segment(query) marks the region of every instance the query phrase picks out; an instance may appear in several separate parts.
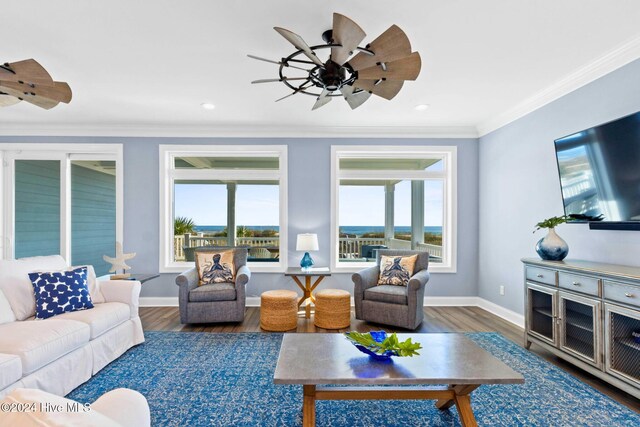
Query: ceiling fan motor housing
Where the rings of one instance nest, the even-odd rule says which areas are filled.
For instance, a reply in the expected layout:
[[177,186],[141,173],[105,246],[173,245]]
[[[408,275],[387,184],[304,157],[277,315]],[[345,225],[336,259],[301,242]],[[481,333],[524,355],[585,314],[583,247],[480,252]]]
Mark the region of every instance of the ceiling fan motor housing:
[[328,60],[323,68],[319,70],[320,81],[321,80],[323,84],[323,87],[329,91],[334,91],[339,89],[344,84],[347,73],[346,68],[336,63],[331,60]]

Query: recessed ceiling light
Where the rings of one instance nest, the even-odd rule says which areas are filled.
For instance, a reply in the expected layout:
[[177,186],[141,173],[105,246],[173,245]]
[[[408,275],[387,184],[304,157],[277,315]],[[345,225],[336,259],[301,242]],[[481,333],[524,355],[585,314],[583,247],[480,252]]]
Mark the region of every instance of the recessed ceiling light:
[[414,107],[415,110],[420,111],[424,111],[428,109],[429,107],[429,105],[427,104],[419,104]]
[[202,102],[201,107],[206,110],[211,110],[215,109],[215,105],[211,103],[203,103]]

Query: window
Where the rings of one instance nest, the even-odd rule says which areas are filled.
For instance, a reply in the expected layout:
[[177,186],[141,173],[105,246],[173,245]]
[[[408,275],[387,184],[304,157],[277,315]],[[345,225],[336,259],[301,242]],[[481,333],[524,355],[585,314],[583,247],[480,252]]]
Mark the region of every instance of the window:
[[6,237],[2,255],[5,259],[44,255],[60,254],[72,265],[92,264],[98,275],[105,275],[111,266],[101,258],[106,254],[112,256],[115,250],[115,241],[122,241],[122,176],[121,172],[122,146],[118,144],[0,144],[0,152],[5,162],[3,177],[6,185],[2,196],[4,221],[3,233]]
[[332,146],[332,174],[334,181],[332,188],[332,268],[340,270],[357,270],[374,264],[377,250],[386,248],[420,250],[430,252],[430,270],[441,272],[456,272],[455,252],[456,184],[455,179],[457,147],[388,147]]
[[185,146],[160,145],[161,195],[161,214],[160,235],[162,244],[160,256],[160,272],[180,272],[193,266],[196,248],[244,247],[248,249],[248,263],[254,271],[280,271],[284,269],[287,256],[286,203],[287,151],[286,146]]

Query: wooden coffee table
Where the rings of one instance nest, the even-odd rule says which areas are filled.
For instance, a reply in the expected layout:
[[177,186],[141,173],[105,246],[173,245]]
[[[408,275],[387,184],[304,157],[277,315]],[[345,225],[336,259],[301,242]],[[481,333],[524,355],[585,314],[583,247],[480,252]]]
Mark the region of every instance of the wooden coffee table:
[[[463,426],[477,426],[472,410],[470,393],[483,384],[524,384],[524,377],[461,334],[397,334],[400,341],[409,338],[422,344],[419,357],[394,357],[392,363],[374,361],[359,351],[341,334],[284,334],[274,378],[275,384],[303,384],[303,427],[315,426],[315,400],[380,400],[435,399],[437,409],[445,410],[455,404]],[[425,389],[420,387],[376,387],[383,385],[422,386],[420,385],[447,384],[447,387]],[[352,385],[358,387],[323,387],[323,385]]]

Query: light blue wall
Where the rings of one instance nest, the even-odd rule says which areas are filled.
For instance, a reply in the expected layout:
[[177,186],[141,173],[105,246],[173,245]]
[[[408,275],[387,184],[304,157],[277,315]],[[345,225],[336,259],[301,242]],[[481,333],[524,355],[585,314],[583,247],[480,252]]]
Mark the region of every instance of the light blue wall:
[[[480,183],[479,296],[516,312],[523,313],[524,298],[522,265],[520,261],[521,257],[537,257],[534,248],[536,241],[545,235],[542,231],[532,235],[534,224],[546,218],[563,214],[560,186],[555,157],[554,140],[562,136],[612,120],[640,110],[640,59],[615,71],[498,130],[480,138],[479,147]],[[639,266],[640,262],[640,232],[591,230],[584,224],[566,224],[558,227],[557,231],[569,244],[569,258]],[[501,284],[507,289],[504,296],[498,295]]]
[[[478,148],[476,139],[365,139],[263,138],[259,139],[243,138],[236,139],[176,138],[22,137],[0,137],[0,142],[100,143],[124,143],[124,214],[125,250],[138,253],[130,263],[135,271],[153,272],[158,270],[159,256],[159,144],[288,144],[289,172],[289,207],[288,212],[289,236],[312,230],[318,233],[320,251],[313,254],[316,265],[328,265],[330,257],[330,151],[331,145],[454,145],[458,147],[458,271],[454,274],[434,274],[427,288],[427,296],[477,296],[478,198]],[[280,288],[297,289],[292,281],[281,274],[255,274],[247,289],[248,296],[257,296],[266,289]],[[160,278],[145,284],[141,295],[147,297],[177,297],[177,288],[174,283],[175,274],[163,274]],[[322,285],[352,290],[350,274],[339,274],[326,279]],[[295,251],[295,238],[289,238],[289,264],[296,266],[301,255]]]

